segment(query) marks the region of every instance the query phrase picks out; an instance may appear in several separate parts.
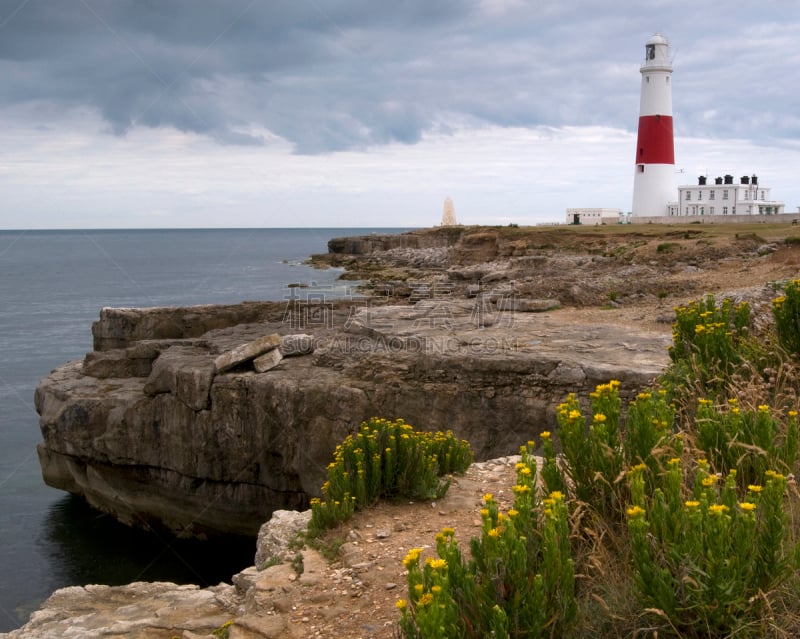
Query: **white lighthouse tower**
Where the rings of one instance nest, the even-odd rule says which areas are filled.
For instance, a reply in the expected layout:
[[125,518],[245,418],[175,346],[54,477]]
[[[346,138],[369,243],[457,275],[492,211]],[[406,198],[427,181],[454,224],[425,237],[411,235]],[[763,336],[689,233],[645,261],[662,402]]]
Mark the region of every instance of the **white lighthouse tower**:
[[674,180],[674,150],[671,85],[672,66],[669,56],[668,41],[662,34],[654,34],[646,43],[645,61],[640,70],[642,77],[636,156],[632,216],[667,216],[667,204],[676,198],[676,190]]

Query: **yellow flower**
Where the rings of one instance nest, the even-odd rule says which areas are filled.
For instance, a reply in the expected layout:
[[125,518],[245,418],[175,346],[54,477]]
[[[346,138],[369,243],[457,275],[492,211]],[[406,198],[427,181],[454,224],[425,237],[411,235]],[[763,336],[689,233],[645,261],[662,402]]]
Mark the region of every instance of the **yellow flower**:
[[546,440],[550,438],[551,436],[551,432],[549,431],[543,431],[540,435],[541,438]]
[[500,536],[500,532],[501,532],[499,528],[496,527],[489,530],[488,533],[489,536],[496,539]]
[[435,595],[436,595],[440,594],[442,589],[440,585],[435,585],[431,587],[431,592]]
[[748,485],[748,490],[752,492],[757,493],[761,492],[763,489],[763,487],[759,485]]
[[513,485],[512,489],[515,494],[522,494],[527,493],[531,490],[529,486],[517,485]]
[[727,511],[728,507],[722,504],[714,504],[708,507],[711,514],[720,515]]
[[480,510],[480,513],[482,517],[488,517],[490,513],[489,514],[489,509],[485,508],[484,508]]
[[564,497],[563,493],[560,491],[552,491],[549,496],[549,498],[554,500],[557,501],[563,501]]
[[685,506],[688,508],[696,508],[700,505],[698,501],[691,501],[691,500],[685,502]]
[[714,477],[708,476],[709,477],[704,477],[701,481],[702,485],[705,487],[710,487],[714,485],[716,481]]
[[671,458],[667,463],[671,466],[676,466],[680,464],[680,458],[676,457],[675,458]]
[[518,515],[519,513],[520,512],[513,508],[508,511],[508,515],[511,519],[512,518]]
[[488,493],[483,496],[483,501],[488,503],[489,502],[493,500],[493,495],[490,493]]
[[739,505],[740,509],[746,512],[750,512],[756,509],[756,504],[754,504],[750,502],[740,502]]
[[581,415],[580,411],[572,409],[574,410],[570,411],[568,415],[569,419],[577,419],[581,417]]
[[526,467],[526,464],[520,461],[515,464],[515,469],[518,470],[522,469],[522,468]]
[[434,569],[438,569],[445,568],[447,565],[446,560],[442,559],[435,559],[429,558],[426,562],[427,565]]
[[455,532],[455,529],[451,527],[444,527],[441,532],[445,537],[450,537],[454,536]]
[[788,410],[788,416],[791,417],[797,417],[798,413],[798,412],[794,410],[790,410],[789,412]]
[[606,421],[606,417],[603,413],[598,413],[593,416],[593,418],[595,422],[599,422],[601,423]]
[[424,593],[426,594],[422,595],[418,601],[418,605],[423,607],[428,605],[429,604],[433,601],[433,595],[430,593]]
[[395,604],[398,609],[402,611],[406,609],[407,605],[407,604],[406,600],[402,599],[398,599]]
[[633,518],[642,517],[645,515],[645,510],[638,505],[628,508],[627,511],[628,516]]
[[412,564],[417,562],[423,549],[421,548],[413,548],[409,550],[406,556],[403,560],[403,565],[408,567]]
[[520,474],[524,476],[527,476],[531,474],[531,469],[528,467],[526,466],[521,469],[520,470]]
[[758,406],[758,411],[762,413],[769,413],[770,410],[768,405],[763,404]]
[[414,586],[416,594],[420,594],[422,593],[424,588],[423,585],[424,584],[419,583]]

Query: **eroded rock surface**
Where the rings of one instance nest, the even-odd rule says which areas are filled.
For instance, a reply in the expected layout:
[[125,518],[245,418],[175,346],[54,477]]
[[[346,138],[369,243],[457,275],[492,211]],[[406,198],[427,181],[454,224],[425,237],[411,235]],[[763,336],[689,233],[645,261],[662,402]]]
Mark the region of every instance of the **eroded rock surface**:
[[[609,314],[607,322],[567,320],[563,311],[527,312],[554,306],[551,300],[515,306],[481,294],[475,298],[449,297],[422,299],[413,305],[375,306],[365,299],[326,306],[329,315],[323,327],[302,327],[303,337],[285,319],[285,304],[259,305],[262,321],[235,324],[233,306],[224,307],[223,317],[230,325],[203,332],[190,321],[195,316],[203,328],[209,323],[200,309],[156,309],[121,312],[105,309],[95,327],[95,342],[109,346],[56,369],[40,383],[35,396],[43,437],[38,452],[47,484],[84,496],[89,503],[131,525],[164,527],[181,536],[205,536],[221,533],[254,535],[275,509],[303,507],[320,488],[335,445],[371,416],[403,419],[421,429],[450,429],[473,444],[478,460],[516,452],[520,442],[554,425],[554,408],[568,392],[586,390],[615,377],[630,394],[651,381],[667,363],[669,324],[621,325]],[[174,332],[150,340],[142,326],[171,326]],[[242,317],[250,318],[254,305],[242,305]],[[297,356],[281,358],[281,344]],[[258,363],[265,349],[271,361]]]

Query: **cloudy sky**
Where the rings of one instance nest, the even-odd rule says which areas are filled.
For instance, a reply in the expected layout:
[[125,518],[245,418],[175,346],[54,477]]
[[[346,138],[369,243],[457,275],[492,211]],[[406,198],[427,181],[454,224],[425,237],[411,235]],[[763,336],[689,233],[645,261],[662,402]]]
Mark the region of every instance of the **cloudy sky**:
[[453,198],[459,222],[497,224],[563,221],[566,207],[593,206],[630,210],[640,82],[645,40],[656,31],[669,36],[674,67],[673,92],[676,138],[676,184],[696,183],[696,175],[756,174],[792,212],[800,205],[800,8],[796,0],[762,0],[758,3],[723,0],[285,0],[0,0],[0,228],[375,226],[430,226],[439,222],[445,197]]

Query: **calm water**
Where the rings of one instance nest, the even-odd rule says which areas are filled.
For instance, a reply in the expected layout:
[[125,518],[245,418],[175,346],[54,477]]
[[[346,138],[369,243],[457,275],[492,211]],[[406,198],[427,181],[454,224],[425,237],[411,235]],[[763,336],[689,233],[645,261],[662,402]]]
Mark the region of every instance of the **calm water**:
[[[336,271],[316,271],[301,264],[310,254],[325,252],[330,237],[369,233],[372,229],[239,229],[233,230],[51,231],[0,231],[0,632],[18,627],[51,592],[60,587],[90,583],[122,584],[137,580],[169,580],[178,582],[212,584],[228,580],[232,574],[253,562],[254,540],[231,539],[215,545],[188,543],[124,528],[72,497],[43,485],[35,449],[40,436],[32,398],[37,382],[57,365],[82,357],[92,346],[90,327],[102,306],[136,307],[240,302],[244,300],[282,300],[289,293],[288,284],[297,283],[331,286],[338,294],[346,294]],[[402,229],[375,229],[384,232],[398,232]]]

